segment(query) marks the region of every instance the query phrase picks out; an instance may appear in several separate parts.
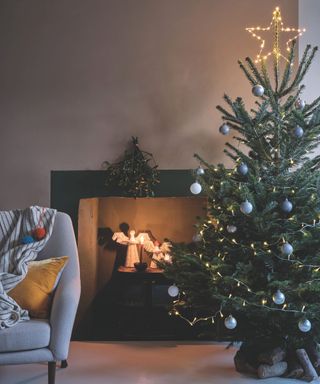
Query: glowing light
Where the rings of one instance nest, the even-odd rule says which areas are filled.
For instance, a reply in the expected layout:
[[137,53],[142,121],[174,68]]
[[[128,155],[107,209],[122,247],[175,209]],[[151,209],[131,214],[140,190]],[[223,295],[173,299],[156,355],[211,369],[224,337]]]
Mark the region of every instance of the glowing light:
[[[289,60],[282,54],[279,42],[280,38],[280,33],[284,34],[289,33],[293,34],[293,37],[289,38],[286,42],[286,50],[290,52],[290,43],[294,41],[306,31],[304,28],[300,29],[288,27],[284,27],[281,15],[280,8],[276,7],[273,13],[272,19],[268,27],[250,27],[245,29],[250,33],[252,37],[258,40],[260,49],[258,54],[257,54],[255,62],[258,63],[264,60],[267,60],[272,54],[277,66],[280,58],[282,58],[287,61]],[[266,53],[264,52],[265,44],[266,40],[261,37],[260,32],[257,33],[257,31],[267,32],[272,31],[273,44],[272,45],[272,50]]]

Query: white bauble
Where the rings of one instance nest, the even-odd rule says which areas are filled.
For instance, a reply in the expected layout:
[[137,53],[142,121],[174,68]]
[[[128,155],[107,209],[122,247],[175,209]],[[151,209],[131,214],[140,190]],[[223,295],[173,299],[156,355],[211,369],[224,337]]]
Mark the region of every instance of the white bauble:
[[273,300],[275,304],[281,305],[282,304],[285,302],[285,295],[279,290],[277,290],[272,297]]
[[197,194],[201,193],[202,189],[201,185],[197,182],[195,182],[190,186],[190,190],[192,194]]
[[250,214],[252,212],[253,208],[252,204],[247,200],[243,202],[242,202],[240,206],[240,209],[242,213],[246,214]]
[[261,97],[264,93],[264,88],[263,86],[258,84],[259,85],[255,85],[252,89],[252,92],[254,96]]
[[224,135],[228,135],[230,131],[230,126],[229,128],[228,124],[225,123],[221,125],[219,129],[219,132]]
[[312,326],[310,321],[308,319],[304,319],[299,321],[298,326],[300,330],[300,331],[305,333],[310,331]]
[[174,297],[178,296],[179,292],[179,288],[175,285],[171,285],[168,289],[168,292],[169,296]]
[[229,316],[225,318],[224,323],[224,324],[226,328],[231,330],[235,328],[236,328],[237,324],[237,320],[231,315],[229,315]]

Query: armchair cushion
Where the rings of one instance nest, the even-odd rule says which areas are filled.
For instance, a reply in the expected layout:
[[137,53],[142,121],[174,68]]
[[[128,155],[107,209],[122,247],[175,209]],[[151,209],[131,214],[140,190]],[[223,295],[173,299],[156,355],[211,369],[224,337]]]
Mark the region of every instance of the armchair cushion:
[[68,258],[67,256],[62,256],[64,257],[53,258],[37,261],[28,262],[28,271],[25,278],[9,292],[9,296],[13,298],[20,306],[20,307],[29,311],[30,317],[35,318],[44,318],[48,319],[49,316],[52,298],[52,293],[56,286]]
[[0,353],[6,352],[26,351],[26,350],[43,348],[48,346],[50,341],[50,334],[51,332],[49,323],[47,320],[43,320],[31,319],[31,320],[18,323],[17,325],[11,328],[7,328],[0,331]]

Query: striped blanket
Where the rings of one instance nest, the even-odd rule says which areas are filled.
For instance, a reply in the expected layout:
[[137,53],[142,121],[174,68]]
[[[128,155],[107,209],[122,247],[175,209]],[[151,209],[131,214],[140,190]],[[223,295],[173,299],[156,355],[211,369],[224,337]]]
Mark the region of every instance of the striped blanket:
[[[0,211],[0,330],[6,328],[11,327],[20,321],[29,319],[28,312],[20,307],[12,298],[8,296],[8,292],[20,282],[26,275],[29,261],[34,260],[37,256],[38,252],[42,250],[47,242],[51,235],[55,217],[56,210],[36,206],[32,206],[24,210]],[[32,232],[39,224],[46,229],[46,235],[42,240],[23,245],[22,240],[25,236],[32,235]]]

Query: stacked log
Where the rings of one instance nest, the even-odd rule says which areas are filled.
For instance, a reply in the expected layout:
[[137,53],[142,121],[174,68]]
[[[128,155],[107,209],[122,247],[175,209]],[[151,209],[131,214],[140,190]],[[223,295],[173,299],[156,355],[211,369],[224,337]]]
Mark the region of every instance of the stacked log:
[[320,355],[316,343],[312,343],[304,349],[288,350],[282,347],[264,348],[260,348],[260,352],[258,346],[250,346],[243,344],[236,354],[234,358],[235,367],[238,372],[254,375],[262,379],[274,377],[282,377],[298,379],[309,382],[318,379],[320,371]]

